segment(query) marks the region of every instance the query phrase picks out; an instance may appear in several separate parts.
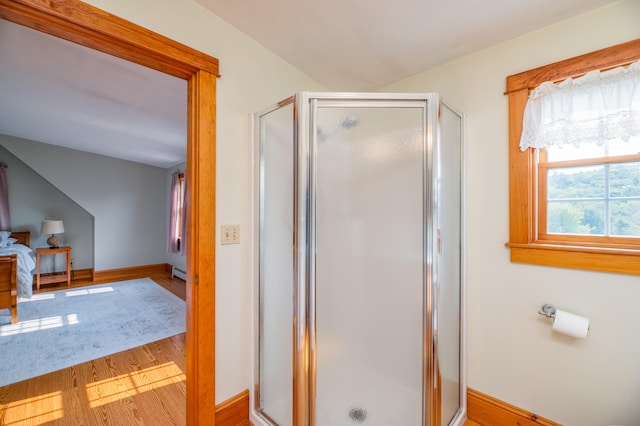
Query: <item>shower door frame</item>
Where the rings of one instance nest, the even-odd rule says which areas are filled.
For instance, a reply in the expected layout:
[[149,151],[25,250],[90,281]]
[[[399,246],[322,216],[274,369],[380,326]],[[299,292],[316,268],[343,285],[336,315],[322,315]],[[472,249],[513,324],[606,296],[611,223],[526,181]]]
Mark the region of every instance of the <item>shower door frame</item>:
[[[318,102],[327,105],[332,102],[339,107],[400,107],[423,108],[423,210],[425,215],[423,234],[423,285],[422,426],[440,425],[440,408],[437,327],[435,319],[438,313],[437,292],[434,280],[437,276],[437,263],[434,259],[438,244],[437,227],[437,183],[434,175],[441,166],[437,163],[439,136],[434,129],[434,123],[438,123],[441,101],[437,93],[368,93],[346,92],[301,92],[255,114],[252,121],[254,141],[252,155],[254,179],[253,207],[263,206],[259,190],[261,172],[255,174],[255,165],[262,165],[261,150],[255,148],[260,142],[260,121],[261,117],[293,102],[294,146],[294,200],[293,225],[294,257],[294,315],[292,319],[293,355],[293,381],[292,422],[294,426],[315,426],[316,357],[315,326],[315,227],[315,168],[317,135],[310,130],[315,128],[315,112]],[[260,356],[259,330],[261,323],[259,315],[252,319],[252,338],[254,343],[252,377],[252,409],[265,424],[276,425],[261,409],[259,396]],[[464,311],[460,310],[460,325],[459,380],[460,408],[452,423],[457,423],[465,417],[464,343],[463,334]],[[262,227],[262,217],[257,215],[253,223],[257,249],[252,255],[260,256],[260,231]],[[252,297],[251,315],[259,311],[259,297]],[[259,291],[260,270],[253,272],[257,284],[251,288],[253,292]],[[461,273],[460,303],[463,308],[464,278]]]

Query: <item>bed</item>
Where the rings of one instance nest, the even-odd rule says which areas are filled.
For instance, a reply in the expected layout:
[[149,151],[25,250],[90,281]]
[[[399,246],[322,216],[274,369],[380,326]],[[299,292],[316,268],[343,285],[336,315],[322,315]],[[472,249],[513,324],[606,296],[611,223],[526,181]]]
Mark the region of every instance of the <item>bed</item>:
[[19,298],[31,298],[33,285],[33,276],[32,272],[35,267],[35,254],[30,247],[30,234],[28,231],[24,232],[16,232],[10,233],[3,230],[0,234],[0,310],[5,309],[9,309],[11,314],[11,323],[17,323],[17,303]]

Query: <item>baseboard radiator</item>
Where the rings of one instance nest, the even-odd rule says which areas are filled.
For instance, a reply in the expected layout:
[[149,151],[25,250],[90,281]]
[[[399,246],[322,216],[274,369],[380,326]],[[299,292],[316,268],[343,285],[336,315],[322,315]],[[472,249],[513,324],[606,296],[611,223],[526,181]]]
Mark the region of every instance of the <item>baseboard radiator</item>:
[[176,277],[186,281],[186,271],[183,270],[175,266],[173,266],[172,269],[172,277]]

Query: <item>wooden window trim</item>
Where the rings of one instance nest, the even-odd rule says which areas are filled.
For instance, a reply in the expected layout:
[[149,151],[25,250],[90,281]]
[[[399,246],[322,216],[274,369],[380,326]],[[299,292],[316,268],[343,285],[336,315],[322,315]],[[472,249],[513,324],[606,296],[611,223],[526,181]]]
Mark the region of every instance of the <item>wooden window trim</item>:
[[558,82],[570,77],[574,78],[596,69],[604,70],[627,65],[640,59],[640,38],[624,43],[530,70],[507,77],[506,88],[509,104],[509,206],[510,212],[509,241],[505,245],[510,248],[512,262],[631,274],[640,274],[640,250],[631,246],[622,245],[595,245],[582,242],[579,238],[572,242],[539,241],[536,237],[536,207],[534,187],[533,183],[536,178],[536,165],[534,152],[530,149],[522,152],[519,147],[524,111],[530,91],[546,81]]

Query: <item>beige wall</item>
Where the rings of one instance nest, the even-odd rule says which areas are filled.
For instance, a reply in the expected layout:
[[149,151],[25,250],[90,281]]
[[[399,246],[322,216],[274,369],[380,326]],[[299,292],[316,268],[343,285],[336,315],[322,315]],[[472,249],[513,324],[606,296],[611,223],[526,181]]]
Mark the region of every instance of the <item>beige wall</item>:
[[[640,297],[640,281],[637,277],[510,264],[504,243],[508,235],[507,99],[502,95],[507,75],[640,36],[640,1],[627,0],[502,44],[385,88],[394,91],[437,91],[467,115],[467,210],[469,386],[568,425],[635,424],[640,415],[636,402],[640,393],[640,345],[633,325],[640,324],[640,311],[634,308]],[[238,223],[247,231],[249,213],[248,186],[248,114],[302,89],[321,90],[321,86],[196,4],[185,0],[134,0],[115,2],[108,0],[91,0],[87,2],[221,59],[218,99],[218,224]],[[247,233],[241,231],[242,245],[218,247],[217,366],[217,397],[218,403],[248,387],[248,315],[249,255]],[[588,339],[579,342],[552,334],[548,321],[536,314],[541,305],[548,302],[591,319],[592,325]]]
[[[509,250],[503,246],[508,238],[508,173],[507,98],[503,95],[506,76],[522,71],[640,37],[640,1],[626,0],[574,18],[493,47],[381,89],[385,91],[438,91],[452,104],[466,114],[467,155],[466,188],[468,323],[468,385],[478,390],[567,425],[637,425],[640,418],[640,342],[638,331],[640,323],[640,278],[633,276],[514,264],[509,262]],[[590,318],[591,328],[587,340],[577,340],[552,333],[549,320],[536,314],[543,303],[552,303],[558,307]]]
[[322,86],[285,62],[274,54],[195,3],[188,0],[131,0],[115,2],[111,0],[89,0],[88,3],[218,58],[222,77],[218,80],[217,111],[217,218],[218,224],[240,224],[241,245],[221,245],[217,238],[217,304],[216,308],[217,328],[216,401],[221,402],[249,387],[249,326],[248,322],[249,266],[248,228],[249,212],[249,114],[263,109],[301,90],[323,90]]

